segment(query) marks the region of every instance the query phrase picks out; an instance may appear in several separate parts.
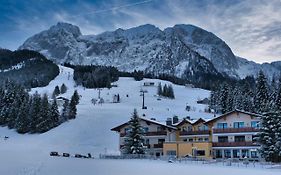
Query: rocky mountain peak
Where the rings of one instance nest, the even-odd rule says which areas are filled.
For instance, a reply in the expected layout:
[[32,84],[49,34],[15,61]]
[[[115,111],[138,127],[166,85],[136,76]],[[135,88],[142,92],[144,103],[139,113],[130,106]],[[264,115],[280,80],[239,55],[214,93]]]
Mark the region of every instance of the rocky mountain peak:
[[[162,74],[162,73],[174,75],[178,77],[186,77],[201,73],[208,74],[220,74],[236,78],[242,78],[248,75],[255,75],[254,71],[248,71],[248,67],[259,67],[263,65],[246,64],[244,60],[235,57],[231,49],[225,42],[214,34],[194,25],[179,24],[162,30],[152,24],[147,24],[127,29],[118,29],[114,31],[109,31],[95,35],[82,35],[78,26],[60,22],[47,30],[39,33],[27,39],[19,49],[29,49],[39,51],[47,57],[59,63],[68,62],[74,64],[89,64],[114,66],[121,70],[126,71],[142,70],[154,74]],[[279,71],[270,64],[263,69],[271,75]],[[276,63],[276,67],[280,67]]]

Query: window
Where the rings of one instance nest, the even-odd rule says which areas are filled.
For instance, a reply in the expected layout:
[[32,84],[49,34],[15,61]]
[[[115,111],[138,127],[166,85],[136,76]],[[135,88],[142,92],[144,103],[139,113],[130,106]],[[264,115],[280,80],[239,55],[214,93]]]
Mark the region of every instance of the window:
[[228,142],[228,137],[226,136],[218,136],[218,141],[219,143]]
[[252,121],[251,123],[251,127],[254,128],[260,128],[260,122],[258,121]]
[[215,150],[215,157],[218,158],[222,158],[222,150]]
[[217,123],[217,128],[222,129],[228,128],[227,127],[227,123]]
[[193,139],[191,138],[189,138],[189,142],[193,142]]
[[149,145],[149,139],[146,139],[145,142],[146,145]]
[[251,158],[258,158],[258,155],[257,151],[251,151]]
[[192,131],[192,126],[188,126],[188,131]]
[[201,142],[203,141],[203,138],[198,138],[198,141]]
[[244,126],[244,122],[234,122],[234,128],[243,128]]
[[229,149],[225,150],[224,151],[224,157],[227,158],[231,158],[231,150],[227,150]]
[[208,126],[204,125],[202,125],[198,127],[198,129],[199,131],[203,131],[208,130]]
[[158,139],[158,144],[163,144],[165,141],[165,139]]
[[187,128],[186,127],[182,127],[182,131],[187,131]]
[[240,158],[240,151],[238,150],[233,150],[233,158]]
[[131,130],[131,128],[125,128],[125,134],[128,134]]
[[174,150],[167,150],[167,152],[166,152],[168,156],[176,156],[176,151]]
[[207,141],[205,142],[209,141],[209,138],[204,138],[204,141]]
[[187,139],[183,139],[184,142],[187,142]]
[[148,127],[143,127],[144,134],[145,133],[147,133],[149,129]]
[[197,150],[196,153],[197,156],[205,156],[205,150]]
[[249,158],[249,150],[245,149],[242,149],[242,158],[247,158],[245,157]]
[[235,142],[245,142],[245,136],[235,136]]

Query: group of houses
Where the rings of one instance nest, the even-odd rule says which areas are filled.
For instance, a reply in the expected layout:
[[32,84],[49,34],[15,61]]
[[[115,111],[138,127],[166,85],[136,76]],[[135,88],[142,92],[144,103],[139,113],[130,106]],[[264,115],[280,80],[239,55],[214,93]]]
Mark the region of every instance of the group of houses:
[[[155,118],[150,119],[142,117],[140,117],[140,124],[144,131],[144,145],[146,148],[146,154],[157,156],[165,156],[186,157],[209,158],[238,158],[259,159],[260,157],[258,150],[260,146],[254,141],[259,131],[260,123],[260,115],[239,110],[235,110],[208,120],[200,118],[197,120],[190,120],[188,117],[181,120],[177,117],[170,118],[164,123],[156,121]],[[110,130],[119,132],[119,142],[120,152],[122,153],[127,135],[130,130],[128,121]]]

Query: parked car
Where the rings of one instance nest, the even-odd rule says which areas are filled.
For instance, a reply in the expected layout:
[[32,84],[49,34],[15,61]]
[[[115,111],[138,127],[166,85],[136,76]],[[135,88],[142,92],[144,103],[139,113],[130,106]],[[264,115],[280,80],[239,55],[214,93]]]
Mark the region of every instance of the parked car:
[[78,154],[75,154],[75,158],[82,158],[82,155]]
[[70,154],[68,153],[63,153],[63,157],[70,157]]
[[58,152],[53,151],[53,152],[50,153],[50,156],[59,156]]

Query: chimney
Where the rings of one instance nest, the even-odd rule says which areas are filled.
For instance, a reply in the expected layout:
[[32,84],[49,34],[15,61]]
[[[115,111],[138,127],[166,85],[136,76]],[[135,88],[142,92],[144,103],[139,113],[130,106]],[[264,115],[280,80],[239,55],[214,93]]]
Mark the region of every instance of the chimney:
[[186,117],[187,120],[191,120],[191,117],[189,116]]
[[172,126],[172,118],[167,118],[166,123],[166,125],[171,126]]
[[173,118],[173,122],[171,123],[175,124],[179,122],[178,116],[174,116]]

